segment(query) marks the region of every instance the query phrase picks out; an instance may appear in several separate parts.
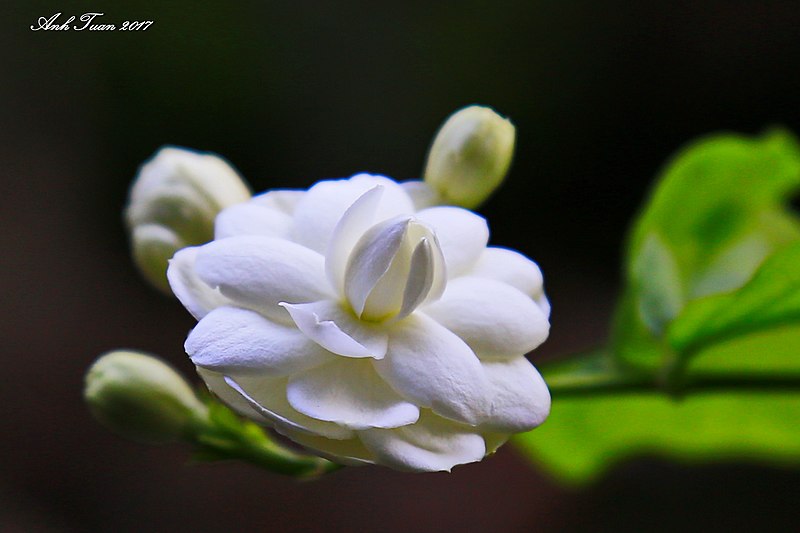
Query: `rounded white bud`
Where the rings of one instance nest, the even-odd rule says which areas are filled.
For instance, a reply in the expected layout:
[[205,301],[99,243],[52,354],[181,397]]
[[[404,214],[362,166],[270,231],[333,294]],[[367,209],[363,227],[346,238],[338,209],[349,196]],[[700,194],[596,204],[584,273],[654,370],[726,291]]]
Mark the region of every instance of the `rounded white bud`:
[[445,202],[471,209],[481,204],[499,187],[506,175],[512,160],[515,142],[515,128],[512,123],[489,108],[475,105],[464,108],[451,115],[439,130],[430,148],[424,173],[424,180]]
[[120,350],[108,353],[98,358],[88,371],[85,378],[84,397],[95,417],[111,430],[121,435],[135,440],[149,442],[167,442],[178,439],[190,430],[192,422],[205,415],[207,409],[198,399],[191,387],[182,376],[160,359],[144,353]]
[[248,200],[251,196],[248,187],[233,167],[219,156],[173,147],[163,147],[140,168],[131,188],[129,202],[125,215],[131,238],[132,251],[136,264],[144,276],[151,284],[167,293],[171,293],[165,275],[168,261],[176,251],[187,246],[202,244],[214,239],[214,221],[217,214],[225,207]]

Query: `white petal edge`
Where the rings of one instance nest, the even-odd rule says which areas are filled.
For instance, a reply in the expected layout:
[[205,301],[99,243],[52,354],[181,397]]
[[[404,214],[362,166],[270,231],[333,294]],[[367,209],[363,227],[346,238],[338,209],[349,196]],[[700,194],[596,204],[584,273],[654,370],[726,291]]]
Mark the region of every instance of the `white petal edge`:
[[354,434],[351,430],[330,422],[320,421],[306,416],[293,409],[286,400],[286,378],[278,378],[242,376],[233,377],[225,375],[222,379],[226,386],[244,399],[250,408],[262,417],[261,423],[267,422],[277,428],[287,428],[293,430],[340,440],[352,438]]
[[215,240],[240,235],[258,235],[283,238],[287,236],[291,225],[291,217],[280,211],[261,206],[251,201],[246,203],[234,205],[221,211],[216,217],[214,228]]
[[549,322],[539,306],[530,298],[508,284],[490,279],[468,276],[449,281],[441,300],[424,307],[424,312],[464,340],[481,358],[510,357],[524,355],[544,342],[549,335]]
[[411,180],[400,183],[401,186],[411,199],[414,205],[414,208],[418,211],[444,203],[444,201],[436,191],[430,187],[422,180]]
[[257,310],[274,320],[285,322],[288,318],[278,304],[282,302],[304,302],[317,301],[332,296],[324,271],[324,258],[318,253],[286,240],[260,236],[239,236],[208,243],[199,250],[194,269],[202,280],[211,287],[219,287],[220,292],[241,306]]
[[216,289],[209,286],[199,278],[195,270],[195,262],[200,247],[188,247],[178,251],[169,262],[167,273],[167,279],[174,294],[183,305],[196,319],[200,320],[212,310],[218,307],[230,304],[230,300],[224,296]]
[[265,207],[279,211],[291,217],[297,204],[307,192],[304,190],[282,189],[276,189],[257,195],[252,198],[252,203]]
[[524,356],[505,361],[485,361],[483,365],[492,387],[492,402],[491,411],[485,422],[481,424],[481,430],[502,433],[516,433],[530,430],[542,424],[549,415],[551,403],[551,398],[547,385],[535,367]]
[[321,366],[304,371],[291,377],[287,387],[287,397],[290,405],[298,411],[313,418],[336,423],[348,428],[358,430],[370,428],[393,428],[415,423],[419,417],[419,408],[403,399],[383,381],[375,371],[370,360],[341,358]]
[[384,380],[405,398],[423,407],[429,407],[439,415],[469,424],[474,425],[484,418],[490,407],[487,393],[489,383],[478,358],[460,338],[433,320],[417,312],[396,325],[391,331],[387,356],[382,360],[375,362],[375,368]]
[[488,278],[506,283],[517,289],[532,298],[536,299],[543,295],[543,277],[540,269],[537,264],[521,254],[513,250],[497,247],[487,247],[481,255],[477,262],[469,273],[469,275]]
[[429,412],[423,411],[419,421],[415,424],[394,429],[372,429],[359,432],[359,436],[366,448],[374,454],[378,463],[400,470],[420,472],[449,471],[456,465],[480,461],[486,454],[485,439],[470,428],[439,417]]
[[335,227],[346,211],[362,194],[378,185],[382,186],[384,191],[376,213],[375,223],[402,214],[409,214],[414,212],[413,203],[403,189],[395,182],[385,177],[366,174],[360,174],[344,180],[327,180],[319,182],[310,188],[302,199],[298,202],[294,211],[294,223],[291,233],[292,238],[297,242],[321,253],[325,252]]
[[335,356],[311,340],[296,328],[273,322],[254,311],[233,307],[220,307],[212,311],[201,320],[190,333],[185,343],[185,349],[195,365],[222,373],[246,374],[255,373],[279,376],[298,372],[334,360]]
[[489,238],[489,230],[485,219],[466,209],[449,206],[440,206],[423,210],[417,213],[416,217],[430,226],[434,231],[440,243],[445,259],[449,279],[465,274],[470,270],[477,261],[485,248]]
[[342,356],[356,358],[370,357],[376,359],[380,359],[384,357],[387,351],[388,333],[379,327],[374,327],[359,320],[351,314],[335,301],[327,300],[303,304],[292,304],[284,301],[280,305],[286,309],[297,327],[308,337],[327,350]]
[[354,438],[343,440],[329,439],[286,428],[275,428],[279,433],[305,448],[314,454],[348,466],[360,466],[374,464],[375,460],[372,453],[367,450],[359,438]]

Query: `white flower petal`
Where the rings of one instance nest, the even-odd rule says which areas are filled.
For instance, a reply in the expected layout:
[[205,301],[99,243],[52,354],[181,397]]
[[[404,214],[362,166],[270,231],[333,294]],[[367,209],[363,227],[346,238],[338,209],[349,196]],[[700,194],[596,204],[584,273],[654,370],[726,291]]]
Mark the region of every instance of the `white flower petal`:
[[254,311],[233,307],[221,307],[212,311],[197,324],[186,340],[185,349],[195,365],[222,373],[238,375],[252,373],[275,375],[285,375],[307,369],[335,359],[333,355],[308,338],[295,327],[275,323]]
[[384,190],[376,215],[376,222],[399,215],[413,213],[413,205],[409,197],[397,183],[385,177],[361,174],[346,180],[332,180],[322,181],[311,187],[297,205],[294,212],[294,224],[292,235],[295,241],[316,251],[324,253],[335,227],[346,211],[362,194],[378,185],[382,186]]
[[288,311],[298,328],[311,339],[327,350],[342,356],[358,358],[365,357],[380,359],[384,357],[386,353],[388,340],[388,334],[382,329],[360,321],[336,302],[328,300],[304,304],[284,303],[280,304]]
[[271,237],[284,237],[288,234],[292,219],[289,215],[277,210],[267,208],[252,202],[234,205],[222,211],[216,216],[214,229],[215,239],[220,239],[240,235],[259,235]]
[[[354,433],[348,429],[333,423],[317,420],[299,413],[291,407],[286,399],[287,378],[272,378],[264,376],[255,377],[249,376],[223,376],[222,380],[226,387],[245,400],[251,411],[261,415],[261,423],[268,422],[278,428],[285,428],[334,439],[348,439],[353,437]],[[219,395],[216,389],[220,386],[216,383],[212,390]],[[205,380],[206,372],[202,374]]]
[[256,236],[238,236],[212,242],[202,247],[196,259],[195,269],[200,278],[210,286],[219,288],[222,294],[245,307],[256,309],[272,319],[282,321],[288,320],[285,312],[277,305],[281,302],[303,302],[316,301],[332,296],[324,271],[324,259],[320,254],[292,242],[275,238]]
[[418,307],[424,304],[438,300],[444,292],[447,280],[444,256],[435,236],[423,238],[417,246],[411,258],[411,265],[407,283],[403,297],[403,304],[397,318],[403,318],[409,315]]
[[536,302],[539,307],[544,315],[549,320],[551,312],[551,305],[547,297],[543,293],[539,298],[535,299]]
[[277,189],[257,195],[252,198],[252,202],[258,205],[279,211],[290,216],[292,215],[297,204],[307,192],[305,190]]
[[414,424],[394,429],[372,429],[359,432],[359,436],[367,449],[373,453],[379,463],[401,470],[414,471],[449,471],[456,465],[479,461],[485,456],[486,450],[484,439],[472,429],[437,416],[424,410],[419,421]]
[[534,299],[539,298],[543,293],[543,279],[541,271],[537,264],[518,252],[508,249],[497,247],[488,247],[483,252],[478,261],[469,273],[469,275],[488,278],[503,282],[508,284]]
[[441,299],[424,308],[424,312],[460,337],[482,358],[517,356],[529,352],[546,340],[549,332],[549,322],[536,303],[516,289],[507,284],[489,279],[469,276],[456,279],[449,282]]
[[488,380],[479,361],[471,349],[457,336],[433,320],[421,314],[414,314],[397,324],[390,334],[388,354],[383,360],[375,362],[375,369],[393,388],[406,398],[423,407],[429,407],[442,416],[474,425],[484,418],[490,406],[486,394],[489,387]]
[[285,428],[275,428],[278,432],[317,455],[348,466],[361,466],[375,463],[372,453],[367,450],[359,438],[354,438],[343,440],[338,440],[310,435],[306,433]]
[[410,180],[401,183],[400,185],[409,196],[413,202],[414,208],[418,211],[431,207],[442,204],[443,200],[437,192],[421,180]]
[[209,286],[199,278],[195,270],[195,262],[200,247],[188,247],[178,251],[169,262],[167,277],[171,288],[176,297],[193,316],[199,320],[205,316],[210,311],[218,307],[230,304],[230,300],[224,296],[216,289]]
[[335,227],[326,252],[325,259],[326,273],[331,284],[339,294],[344,294],[344,281],[347,262],[354,247],[361,237],[374,223],[376,212],[384,190],[382,186],[375,186],[360,196],[346,211]]
[[[433,285],[435,275],[434,264],[432,247],[428,239],[422,239],[415,249],[411,257],[410,268],[408,279],[403,295],[402,306],[398,315],[399,319],[406,317],[418,307],[425,299]],[[441,284],[443,289],[445,284]]]
[[337,423],[346,427],[357,430],[376,427],[381,428],[392,428],[414,423],[419,417],[419,408],[404,400],[385,383],[375,371],[370,361],[340,358],[332,362],[297,374],[289,379],[287,394],[288,401],[298,411],[313,418]]
[[426,209],[417,213],[416,217],[430,226],[434,231],[440,243],[445,259],[448,275],[450,279],[468,272],[478,259],[486,246],[489,236],[489,231],[485,219],[474,213],[465,209],[449,206],[442,206]]
[[493,390],[491,413],[480,427],[491,432],[514,433],[530,430],[543,423],[549,414],[551,402],[550,394],[546,384],[540,374],[530,362],[522,356],[511,360],[501,361],[485,361],[483,364]]

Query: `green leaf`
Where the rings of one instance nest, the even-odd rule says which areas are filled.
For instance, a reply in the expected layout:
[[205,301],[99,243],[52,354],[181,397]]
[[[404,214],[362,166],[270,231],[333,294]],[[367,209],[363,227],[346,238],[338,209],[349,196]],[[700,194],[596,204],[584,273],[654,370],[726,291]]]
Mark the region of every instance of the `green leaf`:
[[639,253],[636,257],[632,266],[634,289],[637,296],[637,309],[639,316],[649,331],[660,335],[666,326],[681,310],[684,298],[683,285],[675,258],[671,251],[656,233],[651,233],[645,239]]
[[616,356],[634,366],[652,368],[659,366],[664,356],[656,347],[663,345],[662,334],[688,304],[697,299],[734,290],[744,285],[767,257],[791,243],[800,240],[800,221],[786,206],[790,194],[800,187],[800,149],[795,139],[785,131],[774,131],[757,138],[726,134],[699,141],[682,150],[665,169],[648,204],[635,224],[630,239],[626,270],[627,284],[624,298],[617,312],[612,338]]
[[[731,293],[709,297],[693,301],[670,327],[668,335],[669,342],[676,351],[684,353],[694,352],[700,347],[733,337],[740,336],[756,331],[800,321],[800,241],[772,255],[758,270],[751,281],[740,289]],[[796,355],[800,360],[800,351]]]
[[[800,148],[788,133],[775,131],[756,139],[726,134],[691,144],[668,165],[632,232],[626,266],[626,286],[613,320],[611,350],[541,368],[553,396],[552,412],[545,425],[513,439],[520,449],[563,480],[581,483],[592,479],[619,461],[639,455],[656,455],[690,462],[734,459],[800,465],[800,310],[800,222],[787,205],[790,194],[800,187]],[[682,393],[680,400],[663,392]]]
[[[637,375],[630,376],[631,387],[626,386],[627,374],[619,373],[615,359],[601,352],[590,357],[541,367],[553,395],[552,411],[547,421],[537,429],[514,437],[513,442],[521,452],[562,481],[575,484],[590,482],[623,460],[635,457],[654,456],[689,462],[743,460],[766,464],[800,466],[800,393],[787,394],[783,389],[755,388],[732,390],[715,387],[703,388],[678,401],[662,394]],[[763,372],[767,368],[793,377],[800,384],[800,325],[776,329],[713,346],[698,359],[692,373],[700,379],[704,376]],[[610,384],[605,393],[594,384]],[[752,352],[755,345],[765,352]],[[761,365],[753,361],[761,357]]]
[[780,464],[800,461],[800,430],[796,421],[800,418],[800,395],[790,395],[775,392],[732,395],[721,393],[692,396],[678,403],[658,395],[556,398],[549,420],[544,425],[531,432],[515,437],[514,442],[537,463],[565,482],[582,483],[591,481],[624,459],[639,456],[657,456],[686,461],[713,461],[749,459],[765,463]]

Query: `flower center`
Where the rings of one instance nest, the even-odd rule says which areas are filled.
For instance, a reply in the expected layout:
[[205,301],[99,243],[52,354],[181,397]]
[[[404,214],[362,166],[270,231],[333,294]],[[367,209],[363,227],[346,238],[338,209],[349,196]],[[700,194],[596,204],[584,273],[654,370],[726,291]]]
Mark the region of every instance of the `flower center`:
[[411,217],[405,216],[391,219],[375,225],[363,234],[350,254],[345,272],[344,293],[349,304],[360,319],[374,322],[404,318],[421,305],[439,298],[443,292],[446,281],[444,257],[434,232],[425,224]]

